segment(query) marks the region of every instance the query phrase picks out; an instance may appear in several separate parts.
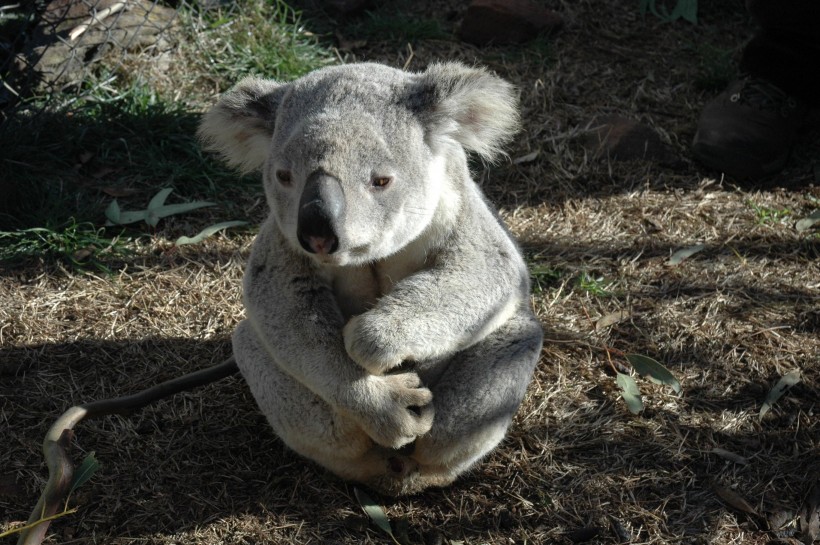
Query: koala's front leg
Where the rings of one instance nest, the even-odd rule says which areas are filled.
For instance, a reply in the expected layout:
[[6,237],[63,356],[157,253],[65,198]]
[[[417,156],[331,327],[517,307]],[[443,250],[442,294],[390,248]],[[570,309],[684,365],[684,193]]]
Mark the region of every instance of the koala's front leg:
[[[418,376],[411,372],[387,376],[373,376],[352,361],[345,350],[341,332],[344,321],[331,289],[320,280],[307,260],[287,248],[270,220],[262,228],[255,242],[244,280],[244,295],[250,342],[259,348],[252,350],[235,350],[240,368],[246,376],[259,373],[247,373],[246,369],[274,363],[324,401],[337,413],[356,422],[377,443],[388,448],[398,448],[430,430],[432,423],[431,392],[422,386]],[[261,351],[266,357],[239,357],[240,353],[253,354]]]
[[373,309],[352,318],[344,327],[343,334],[347,352],[353,360],[373,374],[382,374],[407,360],[420,361],[448,357],[479,341],[509,319],[529,293],[529,283],[527,269],[516,246],[488,213],[490,225],[452,237],[452,246],[438,251],[433,266],[409,276],[398,283],[392,292],[382,297]]

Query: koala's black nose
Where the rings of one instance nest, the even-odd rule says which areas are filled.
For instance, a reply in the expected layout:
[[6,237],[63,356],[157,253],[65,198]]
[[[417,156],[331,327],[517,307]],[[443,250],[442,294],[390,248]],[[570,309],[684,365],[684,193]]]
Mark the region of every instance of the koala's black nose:
[[300,200],[297,227],[297,237],[302,247],[308,252],[322,255],[334,253],[338,248],[338,239],[334,226],[344,211],[344,196],[339,180],[321,171],[316,171],[308,178]]

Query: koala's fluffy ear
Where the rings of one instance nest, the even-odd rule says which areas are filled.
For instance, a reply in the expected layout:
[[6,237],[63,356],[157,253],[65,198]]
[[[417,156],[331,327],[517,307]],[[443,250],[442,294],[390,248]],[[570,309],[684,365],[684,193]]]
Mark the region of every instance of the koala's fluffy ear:
[[244,79],[224,95],[214,107],[204,115],[197,134],[207,150],[217,152],[232,166],[245,173],[259,169],[264,163],[268,155],[278,108],[287,89],[287,85],[264,79],[250,77]]
[[418,115],[426,127],[428,137],[432,142],[450,139],[459,143],[466,149],[477,153],[489,161],[503,152],[502,146],[511,139],[519,127],[518,98],[512,85],[484,69],[468,67],[459,63],[449,62],[433,64],[424,72],[414,77],[414,83],[407,98],[407,106]]

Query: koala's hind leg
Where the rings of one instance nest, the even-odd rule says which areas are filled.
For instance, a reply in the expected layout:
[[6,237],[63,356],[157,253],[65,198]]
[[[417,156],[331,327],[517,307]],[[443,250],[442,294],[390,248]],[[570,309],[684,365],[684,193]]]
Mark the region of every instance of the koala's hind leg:
[[368,481],[389,471],[388,461],[379,448],[375,448],[372,440],[356,423],[333,410],[328,404],[282,370],[256,340],[255,334],[246,320],[239,325],[233,336],[233,349],[237,363],[259,407],[279,437],[292,449],[303,456],[313,460],[343,478],[358,481]]
[[417,440],[411,458],[419,464],[419,471],[405,482],[404,491],[410,492],[432,486],[445,486],[494,448],[503,438],[524,396],[540,354],[543,337],[542,327],[529,309],[522,304],[522,308],[506,323],[486,338],[449,360],[440,376],[427,376],[420,370],[423,382],[432,390],[436,415],[431,431]]

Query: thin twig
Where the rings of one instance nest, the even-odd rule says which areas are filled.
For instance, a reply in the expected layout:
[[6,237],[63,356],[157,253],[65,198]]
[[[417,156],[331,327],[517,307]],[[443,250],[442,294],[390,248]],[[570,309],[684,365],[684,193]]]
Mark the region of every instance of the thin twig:
[[132,395],[97,401],[70,408],[53,424],[47,433],[43,443],[43,452],[49,472],[48,481],[18,540],[18,545],[40,545],[45,537],[46,532],[50,523],[60,511],[70,490],[74,469],[73,463],[68,453],[75,426],[85,418],[95,418],[112,414],[125,414],[144,407],[160,399],[216,381],[236,373],[238,369],[233,356],[221,363],[159,384]]
[[409,50],[409,55],[403,66],[403,70],[407,70],[414,57],[415,54],[413,50],[412,46],[409,42],[407,45],[408,52]]
[[127,0],[125,0],[94,13],[82,23],[73,28],[69,34],[69,41],[73,42],[93,25],[99,23],[111,15],[118,12],[127,6]]

